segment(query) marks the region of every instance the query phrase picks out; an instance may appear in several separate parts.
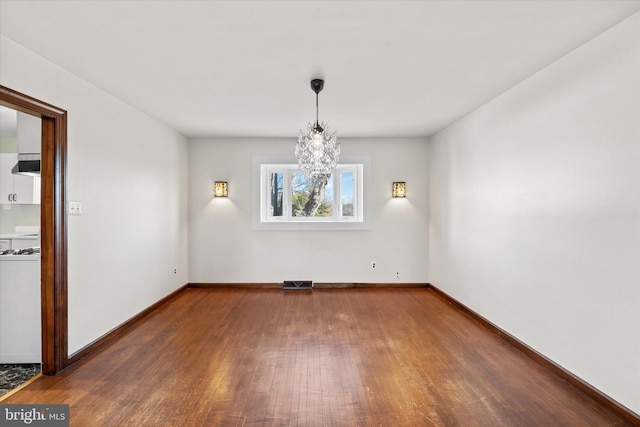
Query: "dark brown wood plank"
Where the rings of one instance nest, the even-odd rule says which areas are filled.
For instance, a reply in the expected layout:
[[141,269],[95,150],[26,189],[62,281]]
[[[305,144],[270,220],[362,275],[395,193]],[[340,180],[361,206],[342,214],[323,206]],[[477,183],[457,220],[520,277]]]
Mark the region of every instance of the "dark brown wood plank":
[[448,304],[431,289],[372,289],[329,289],[298,292],[273,289],[186,289],[109,343],[55,376],[42,377],[1,403],[67,403],[71,405],[71,426],[104,426],[301,425],[432,425],[625,426],[624,420]]

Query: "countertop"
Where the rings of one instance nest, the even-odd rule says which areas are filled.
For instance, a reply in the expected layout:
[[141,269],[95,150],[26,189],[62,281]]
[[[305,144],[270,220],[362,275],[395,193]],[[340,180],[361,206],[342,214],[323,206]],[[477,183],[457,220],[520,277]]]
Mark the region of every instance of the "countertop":
[[38,235],[33,233],[27,234],[19,234],[13,233],[15,234],[0,234],[0,240],[7,239],[17,239],[32,240],[36,240],[38,239]]

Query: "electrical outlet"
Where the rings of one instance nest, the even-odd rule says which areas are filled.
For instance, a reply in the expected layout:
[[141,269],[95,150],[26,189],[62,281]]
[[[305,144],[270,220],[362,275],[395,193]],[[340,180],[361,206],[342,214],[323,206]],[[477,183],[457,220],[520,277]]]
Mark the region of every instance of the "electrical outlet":
[[374,261],[371,262],[371,266],[374,270],[376,267],[376,262]]

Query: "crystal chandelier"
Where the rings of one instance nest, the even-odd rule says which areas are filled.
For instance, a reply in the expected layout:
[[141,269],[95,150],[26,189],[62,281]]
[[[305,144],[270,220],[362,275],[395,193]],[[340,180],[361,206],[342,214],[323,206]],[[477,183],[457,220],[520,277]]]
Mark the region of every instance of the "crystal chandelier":
[[337,141],[335,132],[329,133],[327,125],[318,121],[318,94],[323,89],[324,81],[320,79],[313,79],[310,86],[316,95],[316,119],[315,123],[309,123],[305,134],[301,129],[295,149],[295,154],[298,160],[299,166],[306,176],[311,178],[321,175],[326,175],[330,174],[332,169],[335,168],[339,159],[340,149],[340,145]]

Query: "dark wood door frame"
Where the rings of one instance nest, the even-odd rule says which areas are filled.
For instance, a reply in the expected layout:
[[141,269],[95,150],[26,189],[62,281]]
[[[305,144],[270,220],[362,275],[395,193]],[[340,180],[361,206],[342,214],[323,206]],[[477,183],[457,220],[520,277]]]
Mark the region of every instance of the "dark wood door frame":
[[0,105],[40,117],[42,121],[41,187],[41,292],[42,314],[42,373],[52,375],[68,366],[67,281],[67,248],[66,203],[67,137],[67,111],[0,85]]

